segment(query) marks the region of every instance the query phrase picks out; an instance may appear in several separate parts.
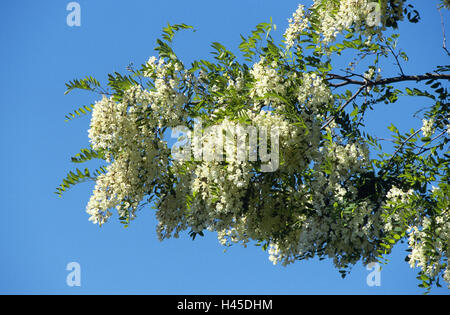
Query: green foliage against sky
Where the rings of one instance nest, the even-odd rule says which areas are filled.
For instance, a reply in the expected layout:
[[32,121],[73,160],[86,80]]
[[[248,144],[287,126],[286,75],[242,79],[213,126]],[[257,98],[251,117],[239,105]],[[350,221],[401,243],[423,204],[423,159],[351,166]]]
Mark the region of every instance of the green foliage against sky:
[[[56,192],[60,195],[74,184],[95,179],[96,186],[86,209],[92,222],[102,225],[117,211],[119,219],[127,227],[141,208],[152,205],[159,221],[158,233],[161,240],[186,231],[194,238],[207,230],[217,232],[219,241],[226,246],[253,242],[267,250],[272,261],[287,264],[317,256],[331,259],[344,276],[350,266],[360,261],[367,264],[388,255],[396,243],[406,240],[409,244],[408,262],[420,268],[420,286],[428,288],[442,280],[450,282],[448,255],[450,236],[448,143],[450,138],[448,79],[450,66],[442,65],[425,73],[406,74],[407,54],[398,47],[398,23],[420,23],[420,15],[408,1],[332,0],[317,0],[310,9],[300,5],[292,18],[280,44],[270,34],[276,27],[272,22],[259,24],[251,34],[243,37],[236,53],[217,42],[212,44],[213,56],[185,65],[172,48],[173,37],[180,30],[193,30],[192,26],[181,24],[166,26],[155,48],[157,55],[137,69],[130,66],[127,74],[109,73],[106,87],[93,77],[67,82],[67,93],[79,88],[100,94],[99,102],[78,109],[66,116],[68,121],[83,115],[92,115],[89,133],[91,147],[83,149],[71,159],[76,164],[94,159],[104,160],[104,166],[96,170],[78,170],[70,172]],[[427,99],[427,105],[419,114],[423,120],[423,128],[402,133],[390,122],[384,122],[391,133],[392,152],[383,148],[383,139],[364,130],[367,115],[379,103],[393,103],[410,97]],[[251,141],[252,133],[233,132],[240,129],[259,130],[255,139],[259,158],[268,152],[272,159],[251,159],[252,150],[246,151],[244,160],[234,150],[240,142]],[[175,131],[178,143],[185,154],[181,160],[167,141],[167,132]],[[385,77],[382,66],[388,62],[396,64],[398,75]],[[218,140],[228,148],[225,155],[217,151]],[[343,59],[348,66],[345,70],[335,66]],[[267,134],[276,135],[263,145]],[[206,159],[211,150],[216,159]],[[444,2],[441,11],[449,6]]]

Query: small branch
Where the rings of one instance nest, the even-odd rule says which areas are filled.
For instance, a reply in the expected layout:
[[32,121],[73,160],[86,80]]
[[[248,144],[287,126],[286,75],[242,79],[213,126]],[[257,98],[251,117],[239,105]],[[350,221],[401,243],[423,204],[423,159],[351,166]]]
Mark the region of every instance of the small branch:
[[[363,85],[358,90],[350,99],[337,110],[337,112],[339,112],[341,111],[357,97],[366,87],[367,86]],[[321,129],[325,129],[335,118],[334,114],[321,128]]]
[[335,83],[330,83],[330,87],[341,87],[347,85],[358,85],[365,86],[369,87],[401,82],[411,81],[415,81],[417,82],[426,80],[435,79],[450,80],[450,74],[445,74],[427,73],[422,75],[414,75],[402,76],[387,78],[382,79],[374,81],[360,81],[352,79],[348,77],[343,76],[334,74],[329,74],[328,80],[340,80],[344,82],[333,84]]
[[[444,135],[447,131],[445,130],[439,134],[429,141],[429,144],[433,142],[437,139]],[[419,155],[431,149],[431,147],[427,148],[425,148],[425,145],[419,148],[422,150],[417,154]]]
[[346,78],[357,77],[359,77],[373,85],[375,82],[372,80],[367,78],[362,75],[348,71],[349,70],[342,70],[340,71],[345,71],[347,74]]
[[341,80],[345,82],[338,83],[336,84],[330,83],[331,88],[332,87],[339,87],[344,86],[350,84],[357,85],[361,85],[366,84],[368,83],[363,81],[359,81],[349,78],[354,75],[347,76],[343,76],[334,74],[328,74],[329,78],[328,80]]
[[415,133],[411,134],[407,139],[405,139],[399,147],[394,153],[389,160],[386,166],[380,175],[384,175],[386,171],[389,167],[391,163],[395,156],[399,153],[406,143],[418,134],[421,130],[422,129],[418,129]]
[[446,46],[446,39],[445,26],[443,16],[441,11],[442,10],[438,8],[438,11],[440,15],[441,20],[441,24],[443,35],[443,44],[442,48],[444,49],[448,56],[449,55],[450,57],[450,53]]
[[398,58],[398,56],[390,46],[391,45],[386,45],[386,46],[390,51],[394,57],[396,61],[396,65],[397,65],[400,71],[400,74],[404,77],[405,75],[402,67]]

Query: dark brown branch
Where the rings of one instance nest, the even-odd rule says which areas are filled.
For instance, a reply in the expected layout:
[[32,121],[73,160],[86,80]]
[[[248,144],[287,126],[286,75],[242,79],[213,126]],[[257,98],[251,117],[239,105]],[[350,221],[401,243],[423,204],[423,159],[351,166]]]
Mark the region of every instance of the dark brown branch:
[[421,81],[434,79],[434,80],[438,79],[443,80],[450,80],[450,74],[445,74],[428,73],[421,75],[409,75],[387,78],[382,79],[374,81],[361,81],[352,79],[348,77],[343,76],[334,74],[328,74],[328,81],[333,80],[340,80],[344,82],[336,83],[330,83],[330,87],[339,87],[347,85],[354,85],[367,86],[367,87],[383,85],[394,83],[410,81],[414,81],[418,82]]

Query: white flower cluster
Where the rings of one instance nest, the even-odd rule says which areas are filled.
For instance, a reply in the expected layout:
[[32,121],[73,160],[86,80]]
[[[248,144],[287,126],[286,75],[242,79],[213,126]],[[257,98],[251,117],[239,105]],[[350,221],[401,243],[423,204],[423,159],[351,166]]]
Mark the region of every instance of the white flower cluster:
[[286,44],[286,48],[289,49],[294,46],[295,42],[299,37],[302,32],[308,27],[309,21],[305,14],[305,7],[300,4],[297,9],[293,14],[293,17],[288,20],[290,26],[286,30],[284,34]]
[[274,265],[279,264],[277,263],[281,261],[280,253],[278,247],[278,245],[276,244],[271,243],[269,246],[268,252],[269,256],[269,259]]
[[[285,93],[287,85],[286,84],[290,81],[285,81],[279,74],[277,70],[278,65],[274,62],[268,65],[264,57],[259,62],[255,63],[253,67],[250,72],[254,79],[254,84],[250,92],[250,96],[253,100],[258,101],[262,98],[266,96],[266,94],[275,94],[283,96]],[[275,98],[267,97],[264,101],[265,104],[268,105],[270,101],[278,102],[279,100]]]
[[363,73],[365,74],[363,75],[366,80],[372,80],[374,76],[375,72],[375,69],[374,68],[370,68],[367,72]]
[[443,0],[443,2],[442,3],[445,8],[450,9],[450,0]]
[[334,99],[329,87],[325,83],[322,78],[318,76],[314,73],[304,73],[302,76],[302,83],[299,87],[298,92],[298,100],[300,104],[304,104],[307,108],[316,112],[320,109],[321,106],[330,104],[334,102]]
[[182,93],[180,93],[178,87],[180,80],[186,76],[184,72],[180,76],[176,75],[176,72],[182,72],[182,65],[177,62],[165,63],[164,59],[159,59],[159,62],[155,57],[151,57],[147,63],[147,69],[144,74],[145,76],[154,80],[155,90],[149,91],[150,102],[153,113],[153,116],[158,117],[159,127],[165,126],[172,127],[178,125],[184,116],[182,106],[187,101],[187,97]]
[[369,0],[342,0],[338,2],[332,1],[326,1],[326,5],[323,5],[321,0],[316,0],[313,6],[318,6],[318,13],[321,18],[319,27],[322,37],[323,44],[328,44],[335,40],[336,36],[344,30],[353,25],[358,29],[359,29],[362,23],[365,22],[369,14],[368,7]]
[[[450,284],[450,279],[449,275],[450,271],[450,266],[448,260],[448,254],[450,254],[442,249],[450,247],[450,211],[444,208],[441,214],[434,218],[434,223],[427,217],[424,218],[420,228],[417,226],[412,226],[409,232],[409,246],[412,250],[409,256],[409,263],[412,268],[418,267],[421,268],[423,273],[430,278],[433,278],[443,271],[443,277],[446,282]],[[430,228],[433,232],[433,238],[430,237]]]
[[384,230],[388,232],[392,231],[395,225],[400,225],[402,222],[402,217],[405,212],[407,213],[410,209],[410,201],[413,194],[413,190],[411,189],[406,192],[393,185],[386,195],[386,201],[383,207],[385,211],[384,216],[385,221]]
[[[387,7],[387,1],[361,0],[314,0],[314,3],[310,10],[313,14],[313,18],[306,13],[303,5],[299,5],[293,16],[289,21],[289,25],[284,34],[286,46],[287,50],[293,47],[298,39],[301,32],[311,25],[321,37],[321,43],[327,45],[334,41],[339,34],[352,27],[357,31],[368,37],[367,43],[370,43],[371,38],[375,35],[380,33],[380,26],[383,22],[382,10]],[[404,0],[398,0],[395,5],[396,12],[391,12],[401,19],[403,18],[403,6]]]
[[[93,149],[105,151],[106,161],[112,163],[106,167],[106,173],[98,176],[93,194],[87,206],[87,211],[90,216],[90,220],[101,225],[105,223],[112,214],[109,209],[116,208],[120,217],[130,220],[134,218],[136,209],[144,196],[152,192],[155,180],[158,176],[162,176],[161,171],[167,163],[170,152],[156,127],[176,125],[183,117],[182,105],[186,102],[186,97],[177,90],[180,77],[172,73],[182,70],[180,64],[165,63],[163,59],[158,61],[153,57],[148,61],[145,75],[154,79],[155,89],[150,91],[144,90],[140,85],[134,85],[125,91],[119,103],[105,96],[95,104],[90,125],[89,136]],[[142,119],[145,124],[139,124]]]
[[448,282],[450,290],[450,265],[448,261],[450,244],[450,211],[448,207],[448,193],[440,187],[433,186],[431,190],[431,197],[441,205],[438,214],[431,217],[424,214],[421,219],[416,219],[409,227],[409,246],[411,250],[409,257],[409,263],[412,268],[419,267],[424,275],[431,279],[440,275],[442,275],[444,281]]
[[107,161],[112,163],[106,167],[106,173],[98,176],[93,194],[87,206],[87,211],[90,216],[90,220],[101,225],[105,223],[111,215],[110,209],[116,208],[120,217],[130,220],[134,218],[135,212],[143,197],[152,191],[153,182],[157,177],[162,164],[167,163],[169,152],[166,143],[160,140],[154,127],[160,118],[160,113],[156,112],[149,120],[150,124],[141,125],[137,122],[143,117],[147,117],[148,107],[156,100],[155,95],[136,85],[125,91],[120,103],[104,96],[102,100],[95,104],[90,125],[89,135],[93,150],[104,150]]
[[[278,141],[281,148],[289,141],[292,130],[298,128],[292,126],[279,115],[274,112],[262,111],[257,114],[250,110],[246,113],[253,125],[258,127],[257,131],[266,130],[264,135],[258,134],[258,144],[265,135],[268,140],[266,150],[270,157],[270,161],[257,161],[249,156],[253,153],[250,149],[244,154],[248,157],[244,159],[238,157],[236,150],[239,143],[246,143],[247,133],[241,135],[242,139],[228,136],[238,127],[237,123],[228,119],[222,120],[214,129],[223,137],[218,137],[216,133],[213,141],[223,141],[221,146],[225,147],[226,159],[204,159],[194,163],[187,161],[175,161],[171,170],[181,180],[174,188],[176,195],[191,196],[187,207],[182,200],[176,208],[184,208],[182,217],[179,212],[173,212],[174,207],[167,202],[163,202],[159,208],[158,215],[160,223],[158,230],[161,238],[167,237],[173,230],[177,235],[177,226],[190,226],[195,231],[206,229],[218,231],[222,243],[226,243],[225,238],[229,238],[235,241],[243,241],[247,240],[246,232],[246,217],[237,215],[242,211],[245,194],[249,187],[251,177],[255,167],[261,163],[261,169],[268,163],[276,164],[274,168],[278,168],[279,152],[275,156],[269,151],[278,150],[278,147],[274,147],[272,141]],[[204,133],[201,139],[203,146],[203,155],[211,153],[207,152],[215,147],[210,142],[209,133]],[[273,129],[277,129],[276,138],[272,138]],[[248,133],[248,142],[252,141],[251,136],[257,136]],[[261,152],[260,146],[259,155],[267,152]],[[180,219],[183,223],[179,225]]]
[[413,193],[413,190],[411,189],[406,192],[405,192],[397,187],[396,186],[392,186],[392,187],[388,192],[386,196],[387,199],[389,203],[396,204],[403,204],[407,203],[410,197]]
[[434,134],[435,130],[434,125],[434,120],[433,118],[428,120],[427,119],[423,119],[422,122],[422,126],[421,130],[424,137],[430,137]]
[[[443,277],[444,281],[445,281],[450,284],[450,266],[447,266],[444,272]],[[450,285],[448,287],[450,290]]]

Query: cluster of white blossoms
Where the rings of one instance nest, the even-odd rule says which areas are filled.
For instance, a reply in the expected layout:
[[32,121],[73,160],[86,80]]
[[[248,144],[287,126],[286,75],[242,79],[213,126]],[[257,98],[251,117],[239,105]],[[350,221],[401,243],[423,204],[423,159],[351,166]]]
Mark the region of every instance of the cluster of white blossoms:
[[405,192],[397,187],[393,186],[387,193],[385,202],[383,206],[385,210],[384,218],[385,220],[384,230],[388,232],[393,231],[394,226],[402,224],[402,216],[410,210],[410,205],[411,197],[414,193],[412,189]]
[[[267,94],[271,93],[283,96],[290,81],[284,80],[279,74],[277,70],[278,66],[276,62],[268,63],[263,56],[260,61],[254,64],[250,72],[254,79],[254,84],[250,92],[250,97],[256,102],[260,99],[266,97]],[[277,98],[267,97],[264,101],[265,105],[268,105],[271,100],[275,102],[279,101]]]
[[278,245],[276,244],[271,243],[269,246],[268,250],[269,260],[275,265],[279,263],[281,261],[280,252],[278,248]]
[[304,104],[307,108],[316,112],[321,108],[319,107],[325,106],[334,102],[334,98],[328,85],[324,82],[323,78],[319,76],[315,73],[302,73],[302,83],[298,89],[298,100],[300,104]]
[[[121,143],[114,143],[120,138],[115,135],[118,133],[117,125],[123,125],[121,111],[115,102],[110,98],[104,96],[101,100],[95,103],[89,131],[88,130],[89,136],[93,149],[98,150],[110,147],[117,147]],[[110,156],[107,152],[107,158],[110,162]]]
[[368,68],[370,69],[363,74],[363,75],[366,80],[372,80],[374,76],[375,72],[375,69],[373,68]]
[[[448,253],[443,248],[449,248],[450,244],[450,213],[449,209],[442,209],[442,213],[434,218],[433,221],[428,217],[424,217],[421,227],[415,226],[411,226],[409,233],[409,246],[412,250],[409,256],[409,263],[412,268],[418,267],[421,268],[423,273],[430,278],[433,278],[442,272],[444,280],[450,284],[450,267],[448,259]],[[430,230],[432,233],[433,237],[430,237]]]
[[422,122],[422,126],[421,130],[424,137],[430,137],[434,134],[435,130],[434,125],[434,120],[433,118],[431,119],[423,119]]
[[132,85],[129,89],[125,90],[119,102],[105,96],[94,106],[89,132],[90,140],[93,150],[103,150],[107,162],[112,163],[106,167],[106,173],[98,175],[93,194],[87,206],[87,213],[91,216],[90,220],[102,226],[112,214],[110,210],[116,208],[120,217],[129,220],[133,219],[137,208],[144,197],[152,192],[157,178],[163,176],[162,171],[167,167],[170,151],[159,129],[163,126],[175,126],[185,115],[181,107],[187,100],[186,96],[178,91],[178,85],[181,78],[175,74],[182,71],[180,63],[165,63],[163,59],[158,60],[153,57],[148,60],[145,76],[149,77],[154,80],[155,89],[149,91],[144,89],[139,85]]
[[[180,212],[173,212],[173,205],[163,201],[159,208],[158,215],[160,222],[158,230],[161,238],[167,237],[171,232],[177,233],[177,226],[189,226],[195,231],[201,231],[205,229],[214,230],[218,232],[219,237],[230,238],[236,241],[244,241],[248,238],[244,235],[246,216],[238,216],[243,207],[244,196],[249,187],[252,175],[258,167],[264,172],[277,170],[280,165],[278,148],[286,147],[286,143],[291,140],[292,129],[299,128],[292,126],[281,116],[272,111],[262,111],[258,113],[248,110],[245,115],[251,120],[252,124],[247,126],[243,126],[232,120],[224,119],[211,130],[214,132],[204,132],[200,137],[202,159],[195,161],[174,161],[171,170],[181,180],[174,187],[175,195],[187,196],[188,202],[183,198],[176,208],[184,209]],[[245,133],[238,133],[239,128],[247,129]],[[240,144],[246,145],[242,153]],[[211,152],[219,148],[219,152]],[[219,240],[225,244],[224,239]],[[212,160],[211,155],[216,155]]]
[[[167,163],[169,151],[165,142],[160,138],[152,125],[137,123],[145,114],[154,97],[138,85],[134,85],[130,89],[126,90],[120,102],[113,101],[112,98],[103,97],[101,101],[97,102],[94,107],[89,132],[89,137],[93,149],[105,152],[106,161],[112,163],[106,167],[106,173],[98,176],[93,194],[87,206],[87,213],[91,215],[90,220],[101,225],[105,223],[111,215],[110,209],[116,208],[120,217],[129,219],[133,219],[136,210],[143,197],[152,191],[153,181],[160,175],[157,170],[161,169],[161,164]],[[157,115],[149,119],[155,124],[159,120]]]
[[294,46],[295,42],[299,37],[302,32],[308,27],[309,21],[305,13],[305,7],[300,4],[297,9],[293,14],[293,17],[288,20],[290,26],[286,30],[284,34],[286,47],[288,50]]
[[442,273],[443,279],[448,283],[450,289],[450,265],[448,260],[450,244],[450,211],[448,207],[448,196],[445,190],[441,190],[441,187],[435,187],[433,186],[431,190],[432,193],[430,197],[441,202],[437,215],[431,217],[424,215],[422,219],[418,220],[410,225],[409,234],[409,246],[411,250],[409,257],[409,263],[412,268],[418,267],[422,269],[422,273],[429,278],[433,278]]
[[389,201],[387,202],[395,205],[398,204],[404,204],[408,203],[410,197],[413,193],[413,190],[411,189],[406,192],[405,192],[397,187],[396,186],[392,186],[392,187],[388,192],[385,198]]
[[[187,101],[187,97],[182,93],[180,93],[178,88],[180,81],[187,75],[182,72],[182,65],[178,62],[166,63],[162,58],[158,60],[154,57],[151,57],[146,64],[146,70],[144,73],[145,76],[154,80],[155,89],[148,92],[150,100],[151,108],[153,112],[153,116],[159,118],[159,127],[166,126],[172,127],[178,124],[185,114],[182,109],[182,105]],[[177,71],[182,74],[177,75]]]
[[[306,12],[304,6],[300,5],[288,21],[289,25],[284,34],[286,48],[289,49],[294,46],[301,33],[311,25],[321,37],[321,43],[327,45],[334,41],[338,35],[349,28],[354,27],[357,32],[360,32],[368,37],[368,44],[374,34],[379,34],[383,21],[382,10],[387,6],[387,1],[361,0],[342,0],[338,1],[328,0],[315,0],[310,13]],[[403,6],[404,0],[399,0],[394,7],[396,11],[394,13],[398,19],[403,19]]]
[[[344,253],[351,253],[362,248],[368,253],[375,253],[375,247],[374,238],[381,236],[374,232],[381,228],[383,222],[381,217],[371,215],[375,207],[368,201],[361,202],[355,205],[352,213],[344,213],[341,207],[345,205],[343,197],[345,194],[347,200],[355,200],[357,192],[351,188],[347,191],[341,183],[362,170],[364,164],[368,163],[368,152],[364,145],[354,144],[341,145],[333,143],[317,160],[317,173],[306,183],[298,187],[294,185],[285,187],[283,191],[274,191],[271,182],[254,183],[254,187],[261,191],[261,199],[257,198],[251,199],[244,217],[233,219],[232,228],[219,234],[222,243],[233,242],[241,242],[245,244],[249,239],[271,239],[269,250],[269,259],[274,263],[288,264],[293,262],[299,257],[311,257],[318,253],[325,255],[333,259],[336,265],[342,267],[351,263],[355,263],[360,257],[344,258]],[[274,231],[284,231],[284,235],[279,238],[274,238]],[[333,168],[328,175],[323,168],[329,165]],[[330,212],[329,204],[336,204],[334,210]],[[286,169],[288,174],[291,169]],[[371,261],[367,256],[367,262]]]
[[360,29],[362,25],[366,23],[369,17],[371,7],[369,6],[370,0],[342,0],[338,2],[332,1],[326,1],[324,5],[323,0],[316,0],[313,6],[318,8],[319,24],[319,29],[322,36],[322,41],[324,44],[328,44],[334,41],[341,32],[353,26],[358,30]]
[[445,8],[450,9],[450,0],[443,0],[442,3]]

